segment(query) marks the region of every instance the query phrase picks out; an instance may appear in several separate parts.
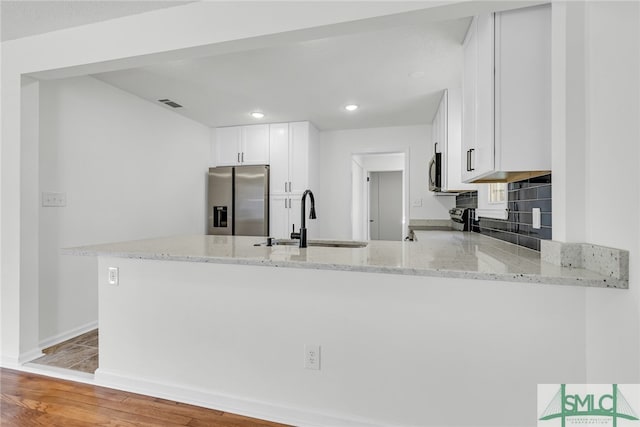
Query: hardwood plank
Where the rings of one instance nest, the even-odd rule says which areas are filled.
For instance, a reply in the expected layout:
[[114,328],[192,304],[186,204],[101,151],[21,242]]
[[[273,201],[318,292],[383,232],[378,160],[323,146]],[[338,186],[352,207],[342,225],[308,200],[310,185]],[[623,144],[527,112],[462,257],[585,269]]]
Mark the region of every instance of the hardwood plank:
[[138,413],[111,409],[98,405],[85,404],[77,401],[72,401],[56,396],[44,396],[40,398],[31,399],[18,396],[9,395],[2,393],[2,399],[21,407],[35,410],[44,414],[63,416],[78,421],[90,421],[93,423],[102,425],[104,424],[109,425],[110,421],[117,420],[119,425],[147,427],[154,427],[161,425],[169,427],[182,426],[186,424],[178,424],[165,420],[155,419]]
[[89,396],[94,396],[101,399],[117,401],[121,402],[127,397],[123,392],[106,388],[98,387],[87,384],[68,381],[62,381],[43,376],[36,375],[28,373],[22,373],[24,377],[8,376],[4,376],[4,369],[0,383],[0,391],[6,387],[11,386],[14,388],[33,390],[39,390],[48,389],[62,391],[66,391]]
[[286,427],[286,425],[238,415],[225,412],[223,415],[218,418],[211,417],[206,419],[202,419],[194,418],[188,425],[188,427]]
[[25,399],[37,400],[46,403],[56,403],[81,406],[86,409],[92,409],[88,405],[99,407],[104,410],[108,409],[150,418],[156,422],[165,421],[169,423],[180,425],[186,425],[193,417],[185,415],[167,410],[160,410],[160,408],[143,405],[133,405],[125,400],[120,402],[101,399],[97,397],[80,394],[64,391],[56,391],[54,395],[49,391],[38,391],[21,389],[13,391],[12,395]]
[[142,408],[146,407],[155,410],[165,412],[169,412],[195,418],[199,416],[209,417],[213,415],[221,416],[224,412],[205,408],[167,400],[145,396],[137,395],[139,396],[130,396],[125,399],[124,403],[132,405],[133,407]]
[[156,427],[199,426],[222,427],[275,427],[284,425],[172,401],[85,384],[0,368],[0,423],[3,427],[44,426],[77,427],[81,426]]

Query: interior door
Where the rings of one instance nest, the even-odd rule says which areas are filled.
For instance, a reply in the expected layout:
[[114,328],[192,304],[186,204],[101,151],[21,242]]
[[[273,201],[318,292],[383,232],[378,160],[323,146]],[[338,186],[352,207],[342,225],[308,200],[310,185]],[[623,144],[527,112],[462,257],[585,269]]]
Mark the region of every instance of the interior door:
[[391,240],[402,241],[402,171],[392,171],[390,172],[370,172],[370,239],[373,240]]

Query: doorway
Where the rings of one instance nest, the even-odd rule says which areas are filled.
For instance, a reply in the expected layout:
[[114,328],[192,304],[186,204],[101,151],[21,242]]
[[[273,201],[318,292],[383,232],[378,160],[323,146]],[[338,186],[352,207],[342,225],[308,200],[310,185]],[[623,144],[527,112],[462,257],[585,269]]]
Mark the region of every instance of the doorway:
[[406,232],[405,221],[408,210],[408,152],[366,153],[352,154],[352,204],[351,215],[353,240],[391,240],[400,241]]
[[402,240],[402,171],[386,171],[382,172],[369,172],[369,234],[371,240]]

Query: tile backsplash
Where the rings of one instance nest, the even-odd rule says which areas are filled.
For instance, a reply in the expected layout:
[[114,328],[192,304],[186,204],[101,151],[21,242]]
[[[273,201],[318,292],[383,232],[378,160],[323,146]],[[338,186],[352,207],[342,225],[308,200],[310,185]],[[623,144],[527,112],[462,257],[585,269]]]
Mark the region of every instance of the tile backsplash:
[[[482,217],[477,221],[473,221],[472,227],[473,231],[539,251],[540,247],[540,240],[551,239],[552,234],[551,204],[552,194],[551,174],[508,184],[508,220],[502,220]],[[464,208],[478,208],[478,193],[474,191],[461,194],[456,197],[456,206]],[[541,228],[535,230],[532,226],[532,208],[541,208]]]

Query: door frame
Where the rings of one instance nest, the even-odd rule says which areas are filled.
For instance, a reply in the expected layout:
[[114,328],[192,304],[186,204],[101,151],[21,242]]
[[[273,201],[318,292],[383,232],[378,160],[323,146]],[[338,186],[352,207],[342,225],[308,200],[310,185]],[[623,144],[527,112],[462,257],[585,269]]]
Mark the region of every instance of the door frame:
[[[409,195],[410,188],[409,183],[410,172],[409,167],[409,147],[404,149],[391,151],[376,151],[351,153],[352,162],[357,163],[364,171],[365,176],[368,177],[370,172],[385,172],[398,171],[402,173],[402,234],[401,239],[408,235]],[[355,182],[354,174],[352,172],[351,177],[351,219],[352,240],[370,240],[369,223],[370,216],[369,211],[369,204],[370,200],[369,191],[369,186],[366,184],[366,209],[359,209],[357,204],[363,200],[358,201],[354,198],[354,194],[356,187],[359,183]],[[366,230],[365,235],[358,231],[359,227]],[[380,163],[388,161],[388,167]],[[362,227],[362,222],[366,223],[366,227]],[[359,211],[361,215],[357,215]]]

